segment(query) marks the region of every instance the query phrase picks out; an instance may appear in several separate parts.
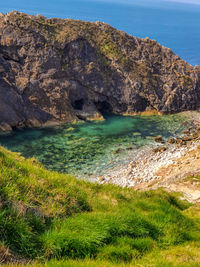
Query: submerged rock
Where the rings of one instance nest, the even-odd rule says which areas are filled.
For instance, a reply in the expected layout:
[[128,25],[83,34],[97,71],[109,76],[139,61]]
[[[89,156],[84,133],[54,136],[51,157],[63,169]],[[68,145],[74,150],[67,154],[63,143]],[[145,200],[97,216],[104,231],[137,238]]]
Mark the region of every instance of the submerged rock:
[[137,132],[134,132],[133,135],[136,136],[141,136],[141,133]]
[[200,99],[200,68],[189,65],[169,49],[148,38],[144,39],[133,37],[104,23],[95,23],[64,19],[48,19],[42,16],[30,16],[16,11],[0,16],[0,131],[8,131],[14,128],[27,127],[37,127],[57,122],[70,122],[80,120],[103,119],[102,114],[106,113],[121,114],[139,114],[155,112],[160,113],[172,113],[187,110],[193,110],[198,107]]
[[118,154],[122,152],[124,150],[121,148],[116,149],[118,150],[113,151],[113,154]]
[[66,129],[66,132],[70,132],[75,130],[75,128],[71,127],[70,127]]

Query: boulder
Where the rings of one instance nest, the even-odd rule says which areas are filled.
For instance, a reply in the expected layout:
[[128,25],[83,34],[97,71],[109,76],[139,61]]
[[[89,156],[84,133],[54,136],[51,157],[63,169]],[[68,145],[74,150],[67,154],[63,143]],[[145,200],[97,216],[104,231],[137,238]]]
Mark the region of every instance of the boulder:
[[153,137],[153,140],[158,143],[162,143],[163,141],[163,140],[162,136],[155,136],[157,137]]

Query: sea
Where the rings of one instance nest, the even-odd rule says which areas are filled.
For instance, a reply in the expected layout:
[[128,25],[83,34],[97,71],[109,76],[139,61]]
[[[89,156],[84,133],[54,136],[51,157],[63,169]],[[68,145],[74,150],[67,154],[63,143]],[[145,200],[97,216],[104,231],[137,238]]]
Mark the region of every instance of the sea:
[[[102,175],[106,170],[126,162],[127,158],[127,153],[134,152],[146,146],[153,145],[153,137],[161,134],[166,141],[169,137],[175,137],[183,132],[184,128],[185,117],[181,115],[169,115],[165,116],[137,116],[133,117],[111,116],[106,117],[104,122],[86,122],[74,124],[67,124],[56,127],[18,130],[7,135],[0,135],[0,144],[13,151],[20,152],[25,158],[35,157],[48,169],[71,174],[81,178],[86,178],[92,175]],[[5,13],[15,10],[34,15],[39,14],[49,17],[69,18],[90,21],[102,21],[109,24],[118,29],[126,32],[131,35],[143,38],[148,37],[157,41],[161,44],[170,48],[182,58],[187,61],[192,65],[200,65],[200,3],[196,0],[196,4],[180,3],[171,1],[155,0],[136,0],[132,1],[128,0],[123,1],[119,0],[100,1],[94,0],[35,0],[33,1],[17,0],[0,1],[0,12]]]

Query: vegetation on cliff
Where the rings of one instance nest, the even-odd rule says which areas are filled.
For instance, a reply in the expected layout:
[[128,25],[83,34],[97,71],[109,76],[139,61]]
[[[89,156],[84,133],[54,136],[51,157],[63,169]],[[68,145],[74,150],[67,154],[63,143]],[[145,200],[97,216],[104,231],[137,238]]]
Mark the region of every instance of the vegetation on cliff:
[[112,185],[105,185],[93,184],[62,174],[47,171],[34,159],[26,160],[17,153],[12,153],[1,147],[0,152],[0,262],[9,264],[18,262],[18,266],[30,261],[35,266],[77,266],[185,266],[199,266],[200,258],[199,250],[200,246],[200,211],[198,206],[192,206],[180,200],[178,196],[161,191],[136,192],[131,189],[122,188]]

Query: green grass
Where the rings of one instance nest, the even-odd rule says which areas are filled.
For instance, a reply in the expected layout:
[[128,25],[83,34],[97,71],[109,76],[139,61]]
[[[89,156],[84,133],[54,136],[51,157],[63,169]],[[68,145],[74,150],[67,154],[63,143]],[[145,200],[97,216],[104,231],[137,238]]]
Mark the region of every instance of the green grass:
[[[17,153],[10,152],[0,146],[0,263],[7,263],[12,259],[29,262],[34,266],[172,266],[200,266],[200,211],[197,205],[192,206],[180,200],[179,197],[161,190],[144,192],[136,192],[131,189],[122,188],[112,185],[100,185],[78,180],[67,175],[47,171],[34,159],[26,160]],[[5,257],[5,251],[9,251],[9,257]]]
[[200,186],[200,175],[194,174],[195,175],[191,175],[185,178],[184,180],[185,182],[189,182],[196,185],[196,186]]

